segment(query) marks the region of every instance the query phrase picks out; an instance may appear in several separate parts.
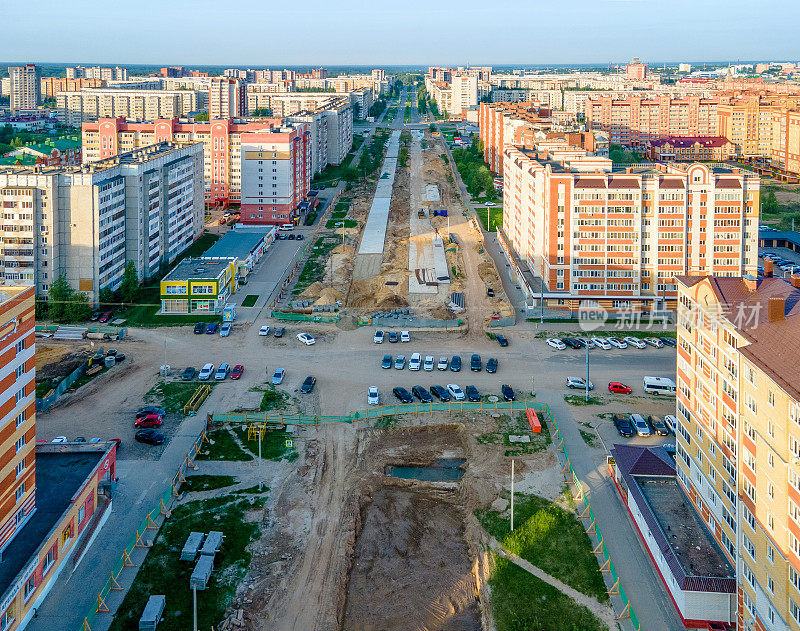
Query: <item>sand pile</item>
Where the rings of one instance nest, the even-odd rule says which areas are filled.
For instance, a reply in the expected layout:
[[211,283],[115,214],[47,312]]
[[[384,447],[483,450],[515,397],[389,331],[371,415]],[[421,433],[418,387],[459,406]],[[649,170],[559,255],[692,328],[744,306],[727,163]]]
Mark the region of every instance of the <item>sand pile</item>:
[[322,292],[325,287],[321,282],[315,281],[306,288],[299,296],[300,298],[305,299],[316,299]]
[[334,304],[338,301],[344,299],[343,293],[331,287],[325,287],[322,291],[319,297],[315,302],[316,305],[329,305]]

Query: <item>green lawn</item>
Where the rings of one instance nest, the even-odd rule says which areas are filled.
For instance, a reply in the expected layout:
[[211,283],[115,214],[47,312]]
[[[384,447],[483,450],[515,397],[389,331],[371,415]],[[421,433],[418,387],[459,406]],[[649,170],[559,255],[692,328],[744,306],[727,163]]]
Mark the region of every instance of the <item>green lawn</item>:
[[565,395],[564,399],[568,404],[577,406],[594,405],[601,404],[602,402],[601,398],[596,396],[590,395],[587,401],[585,394],[573,394],[569,395]]
[[234,598],[237,586],[244,577],[250,562],[251,554],[246,547],[259,537],[259,525],[245,521],[245,512],[264,505],[262,496],[253,507],[248,499],[235,496],[195,501],[177,506],[158,532],[153,545],[137,573],[134,582],[116,613],[110,628],[114,631],[135,631],[146,602],[151,594],[166,594],[166,605],[163,619],[158,626],[159,631],[183,631],[192,628],[192,592],[189,588],[189,578],[196,564],[180,560],[180,552],[190,532],[222,531],[225,536],[221,547],[214,559],[214,568],[206,590],[198,594],[198,628],[205,629],[216,627]]
[[545,499],[534,495],[515,493],[515,530],[510,532],[510,519],[493,510],[479,510],[475,513],[485,530],[499,541],[505,548],[579,591],[603,602],[609,601],[605,585],[595,556],[592,551],[592,545],[583,525],[576,515]]
[[[163,408],[167,413],[176,413],[181,412],[183,408],[189,400],[195,393],[202,384],[195,382],[171,381],[162,381],[156,383],[145,395],[145,399],[148,403],[155,404]],[[205,384],[213,388],[216,384],[210,381]]]
[[245,297],[242,302],[242,307],[250,307],[254,306],[257,301],[259,297],[258,295],[252,295],[252,294]]
[[[261,444],[261,459],[280,460],[286,457],[292,460],[297,457],[295,447],[286,447],[286,440],[293,440],[293,435],[277,430],[267,430],[264,434]],[[248,431],[240,425],[232,426],[233,430],[243,443],[257,456],[258,452],[258,442],[248,440]]]
[[287,392],[280,390],[276,390],[271,384],[263,390],[263,394],[260,406],[260,411],[277,410],[286,409],[291,398]]
[[196,475],[187,476],[185,480],[181,485],[180,492],[199,492],[228,487],[237,483],[237,477],[228,475],[213,475],[200,474]]
[[[485,231],[497,231],[497,226],[502,227],[503,221],[503,209],[501,205],[488,208],[484,207],[476,209],[476,214]],[[487,209],[488,211],[489,219],[491,224],[491,228],[490,230],[487,224]]]
[[296,295],[300,293],[307,287],[314,282],[321,279],[325,269],[325,263],[332,249],[339,245],[339,240],[335,238],[329,239],[322,237],[315,244],[300,274],[293,293]]
[[333,229],[343,227],[340,225],[336,225],[341,223],[346,228],[354,228],[358,226],[358,221],[353,219],[344,219],[341,218],[337,219],[332,219],[327,221],[325,225],[326,229]]
[[203,444],[200,451],[195,459],[202,460],[237,461],[249,461],[254,459],[252,455],[241,448],[227,428],[223,427],[212,430],[208,434],[208,438],[214,443],[207,442]]
[[[531,430],[525,413],[521,412],[514,417],[504,414],[497,420],[497,431],[483,434],[477,437],[478,442],[484,444],[503,444],[508,448],[505,452],[505,456],[514,456],[539,452],[547,448],[552,441],[547,423],[541,417],[542,430],[541,434],[534,434]],[[511,443],[508,435],[528,435],[532,438],[530,443]]]
[[595,631],[607,630],[606,626],[587,609],[559,591],[511,562],[492,553],[492,557],[495,564],[494,570],[489,578],[491,594],[490,602],[493,616],[498,631]]

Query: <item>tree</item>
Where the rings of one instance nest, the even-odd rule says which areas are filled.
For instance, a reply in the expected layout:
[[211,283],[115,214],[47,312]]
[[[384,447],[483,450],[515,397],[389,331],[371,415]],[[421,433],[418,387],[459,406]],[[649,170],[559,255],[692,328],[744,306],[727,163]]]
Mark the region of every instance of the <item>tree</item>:
[[128,303],[134,303],[137,298],[139,290],[139,279],[135,264],[133,261],[129,261],[125,267],[120,288],[120,292],[123,302]]
[[194,116],[195,121],[203,122],[204,121],[209,121],[209,113],[207,112],[202,112]]
[[769,190],[765,196],[762,202],[762,211],[765,213],[775,213],[779,211],[780,207],[775,194],[774,190]]
[[107,306],[113,303],[119,302],[116,295],[110,288],[107,287],[99,291],[99,301],[100,305],[105,305]]
[[48,319],[48,304],[47,300],[43,297],[37,296],[35,299],[35,317],[37,321],[44,320]]
[[432,122],[429,126],[429,131],[430,133],[434,133],[436,130],[436,128],[434,124]]
[[88,320],[92,312],[92,308],[87,295],[83,293],[73,293],[69,301],[65,306],[64,321],[71,323],[84,321]]
[[67,281],[66,277],[62,272],[54,281],[50,286],[48,294],[48,310],[50,318],[55,322],[59,322],[63,321],[67,303],[68,303],[74,292],[72,288]]

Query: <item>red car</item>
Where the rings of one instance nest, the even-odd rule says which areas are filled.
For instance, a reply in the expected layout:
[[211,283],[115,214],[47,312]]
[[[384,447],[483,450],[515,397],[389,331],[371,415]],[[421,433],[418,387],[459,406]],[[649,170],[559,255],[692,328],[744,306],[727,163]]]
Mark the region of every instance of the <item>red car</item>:
[[113,315],[112,312],[104,312],[99,316],[98,321],[102,323],[106,323],[107,322],[111,319]]
[[618,382],[609,382],[608,387],[609,392],[614,393],[628,394],[632,393],[632,389],[628,386],[622,383]]
[[162,425],[163,417],[159,415],[153,414],[149,414],[136,420],[134,425],[138,428],[146,428],[159,427]]
[[230,377],[233,380],[238,380],[242,376],[244,369],[243,365],[235,365],[232,370]]

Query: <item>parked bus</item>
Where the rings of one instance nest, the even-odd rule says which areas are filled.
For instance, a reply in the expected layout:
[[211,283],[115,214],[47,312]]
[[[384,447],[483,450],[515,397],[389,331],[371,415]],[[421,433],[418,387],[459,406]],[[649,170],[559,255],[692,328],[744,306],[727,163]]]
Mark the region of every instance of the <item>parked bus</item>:
[[675,382],[670,379],[663,377],[644,376],[643,381],[643,388],[646,393],[658,395],[662,394],[673,395],[675,394],[676,386]]

